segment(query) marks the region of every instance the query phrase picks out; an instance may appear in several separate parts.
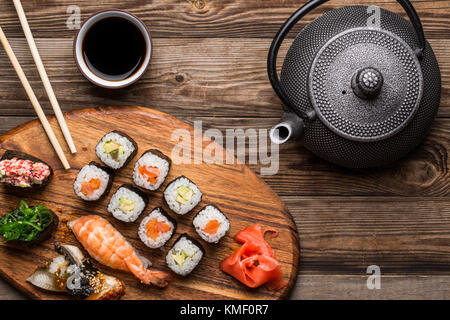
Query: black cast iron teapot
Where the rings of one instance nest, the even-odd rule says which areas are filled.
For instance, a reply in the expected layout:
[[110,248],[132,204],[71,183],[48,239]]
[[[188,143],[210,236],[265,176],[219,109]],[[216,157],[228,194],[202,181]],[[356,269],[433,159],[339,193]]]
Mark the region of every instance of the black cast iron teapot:
[[409,16],[410,22],[399,15],[387,10],[372,6],[351,6],[329,11],[305,27],[296,37],[285,58],[279,80],[276,70],[276,59],[280,45],[293,26],[306,14],[329,0],[313,0],[306,4],[291,16],[280,29],[272,43],[268,58],[268,73],[272,86],[284,105],[284,114],[280,122],[272,128],[270,135],[273,142],[281,144],[293,137],[302,137],[304,146],[320,157],[345,167],[362,168],[381,166],[403,157],[420,143],[431,126],[440,104],[441,78],[439,67],[432,49],[425,39],[421,22],[412,4],[406,0],[397,0]]

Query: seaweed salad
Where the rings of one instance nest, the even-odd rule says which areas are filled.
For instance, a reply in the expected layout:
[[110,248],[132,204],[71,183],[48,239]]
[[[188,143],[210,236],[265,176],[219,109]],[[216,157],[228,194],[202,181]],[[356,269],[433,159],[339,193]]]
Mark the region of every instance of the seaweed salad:
[[0,234],[2,237],[0,241],[5,242],[11,241],[34,242],[38,242],[47,239],[53,230],[52,226],[56,226],[58,222],[57,216],[48,208],[42,205],[38,205],[30,208],[25,201],[21,200],[18,209],[8,213],[0,219]]

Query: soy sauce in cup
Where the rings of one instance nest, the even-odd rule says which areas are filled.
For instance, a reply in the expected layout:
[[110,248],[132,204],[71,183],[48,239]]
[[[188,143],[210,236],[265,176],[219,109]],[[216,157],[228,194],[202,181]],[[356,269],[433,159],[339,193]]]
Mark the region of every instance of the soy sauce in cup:
[[100,86],[110,88],[120,88],[129,85],[138,79],[145,71],[149,63],[151,55],[151,41],[149,33],[143,22],[131,14],[118,10],[102,11],[88,19],[83,25],[79,32],[75,41],[75,58],[80,70],[85,77],[92,82]]
[[96,23],[87,31],[83,45],[83,56],[88,67],[95,73],[105,79],[110,80],[122,80],[127,78],[140,68],[145,57],[146,51],[145,39],[139,29],[131,22],[125,19],[118,17],[112,17],[101,20]]

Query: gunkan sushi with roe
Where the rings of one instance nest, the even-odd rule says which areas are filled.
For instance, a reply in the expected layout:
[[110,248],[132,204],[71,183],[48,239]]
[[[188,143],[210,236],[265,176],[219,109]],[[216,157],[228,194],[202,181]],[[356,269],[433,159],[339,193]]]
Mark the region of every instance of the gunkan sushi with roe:
[[228,231],[230,227],[229,221],[225,215],[216,207],[212,205],[208,205],[200,211],[195,217],[193,221],[194,226],[196,231],[203,240],[210,243],[217,243],[222,238],[223,238]]
[[169,268],[178,275],[185,276],[191,273],[200,262],[204,254],[204,250],[200,243],[188,235],[183,233],[177,240],[173,246],[169,251],[166,256],[166,262]]
[[136,142],[130,137],[126,134],[122,132],[118,131],[112,131],[103,136],[97,145],[95,149],[97,157],[106,165],[111,168],[116,170],[121,168],[125,166],[137,153],[138,148]]
[[201,202],[202,197],[202,193],[196,185],[190,180],[184,176],[180,176],[169,183],[164,192],[164,198],[167,204],[171,210],[180,215],[184,215],[193,209],[197,204]]
[[116,192],[111,197],[107,210],[117,219],[126,222],[134,222],[141,214],[145,209],[148,203],[148,196],[138,189],[134,187],[130,184],[124,184],[118,188]]
[[144,189],[152,191],[157,190],[161,186],[168,174],[170,169],[171,164],[171,160],[161,152],[154,149],[150,149],[145,152],[139,159],[136,163],[134,168],[133,175],[133,180],[136,185]]
[[140,225],[138,232],[140,238],[143,243],[147,246],[151,248],[158,248],[164,245],[172,236],[176,230],[177,222],[171,217],[160,207],[153,210],[148,216],[143,219]]
[[84,200],[89,201],[95,201],[100,199],[107,195],[111,189],[114,173],[110,168],[103,166],[93,161],[83,167],[79,172],[74,182],[74,188],[75,194]]
[[7,150],[0,160],[0,183],[11,188],[25,190],[38,189],[48,184],[53,174],[53,170],[48,164],[39,159],[25,153],[9,150]]

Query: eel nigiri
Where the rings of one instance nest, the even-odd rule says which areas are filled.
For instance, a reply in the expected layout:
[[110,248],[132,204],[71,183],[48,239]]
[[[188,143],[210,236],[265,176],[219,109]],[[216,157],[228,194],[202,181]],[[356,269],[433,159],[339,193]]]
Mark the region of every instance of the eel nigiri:
[[67,292],[73,296],[81,299],[92,300],[111,300],[121,298],[125,293],[125,284],[118,279],[112,276],[104,274],[92,265],[89,258],[85,257],[79,248],[75,246],[64,244],[55,244],[55,250],[60,254],[52,260],[52,262],[44,266],[38,267],[34,273],[26,280],[39,288],[49,291],[56,292]]
[[148,269],[149,261],[141,257],[122,235],[106,220],[99,216],[89,215],[70,222],[68,224],[78,240],[93,258],[99,262],[111,268],[130,272],[144,284],[152,284],[161,287],[165,287],[168,283],[169,273],[153,269]]

